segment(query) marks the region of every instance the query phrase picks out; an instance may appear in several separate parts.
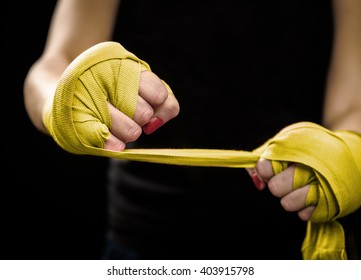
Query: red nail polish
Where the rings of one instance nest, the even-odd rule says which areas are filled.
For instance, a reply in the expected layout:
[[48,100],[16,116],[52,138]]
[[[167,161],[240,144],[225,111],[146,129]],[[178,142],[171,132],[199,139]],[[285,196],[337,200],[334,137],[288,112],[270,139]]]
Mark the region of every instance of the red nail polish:
[[256,173],[252,173],[251,176],[253,182],[255,186],[258,190],[262,190],[264,188],[265,184],[258,176]]
[[156,117],[152,119],[149,122],[143,126],[143,130],[146,135],[147,133],[147,135],[152,133],[164,124],[163,120],[157,117]]

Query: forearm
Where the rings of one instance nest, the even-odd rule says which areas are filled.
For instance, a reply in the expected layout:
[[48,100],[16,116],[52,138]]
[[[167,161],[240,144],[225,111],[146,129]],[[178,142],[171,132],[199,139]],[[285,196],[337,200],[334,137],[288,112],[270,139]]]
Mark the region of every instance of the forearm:
[[44,133],[48,133],[43,122],[42,116],[44,104],[48,98],[52,98],[55,92],[58,81],[61,75],[69,63],[69,61],[59,56],[55,58],[47,58],[46,56],[42,56],[31,68],[28,73],[24,83],[24,102],[29,118],[37,129]]
[[24,97],[25,107],[32,123],[42,132],[47,133],[42,118],[43,109],[45,102],[53,97],[59,79],[65,69],[75,57],[88,48],[99,42],[111,39],[117,11],[118,5],[121,2],[117,0],[60,0],[57,5],[52,18],[46,43],[43,53],[30,69],[24,83]]
[[357,0],[335,0],[333,4],[334,6],[334,21],[335,27],[333,51],[326,91],[326,95],[323,119],[324,125],[330,129],[335,130],[351,130],[361,133],[361,1]]
[[100,42],[111,39],[118,9],[118,5],[120,4],[120,0],[59,0],[50,24],[49,32],[45,48],[45,53],[52,54],[62,53],[67,55],[70,61],[86,49]]

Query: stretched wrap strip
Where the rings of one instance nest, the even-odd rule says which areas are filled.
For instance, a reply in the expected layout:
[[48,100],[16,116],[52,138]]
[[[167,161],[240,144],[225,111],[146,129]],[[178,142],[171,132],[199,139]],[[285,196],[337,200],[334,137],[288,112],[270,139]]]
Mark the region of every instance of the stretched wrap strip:
[[[148,64],[123,48],[118,42],[105,42],[96,45],[85,51],[72,62],[62,75],[53,100],[50,100],[44,109],[44,122],[53,138],[64,150],[76,154],[85,154],[145,162],[180,165],[239,168],[253,168],[261,157],[271,160],[276,174],[285,169],[291,161],[297,163],[294,178],[294,189],[310,184],[311,188],[305,205],[317,205],[316,209],[308,226],[302,249],[304,259],[347,259],[345,244],[344,232],[341,224],[337,222],[338,218],[349,214],[357,210],[361,203],[361,136],[355,133],[344,131],[333,132],[319,125],[308,122],[301,122],[286,127],[260,147],[252,151],[206,149],[130,149],[120,152],[109,151],[104,149],[105,140],[110,136],[111,120],[107,102],[112,104],[131,118],[134,113],[137,101],[140,72],[144,70],[151,71]],[[170,88],[165,84],[170,92]]]

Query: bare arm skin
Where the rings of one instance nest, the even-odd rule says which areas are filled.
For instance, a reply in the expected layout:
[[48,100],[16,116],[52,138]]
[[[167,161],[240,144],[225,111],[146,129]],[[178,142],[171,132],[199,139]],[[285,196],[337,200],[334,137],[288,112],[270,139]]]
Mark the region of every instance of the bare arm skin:
[[350,130],[361,133],[361,1],[357,0],[333,0],[334,10],[335,32],[332,60],[330,68],[326,94],[323,124],[330,129],[335,130]]

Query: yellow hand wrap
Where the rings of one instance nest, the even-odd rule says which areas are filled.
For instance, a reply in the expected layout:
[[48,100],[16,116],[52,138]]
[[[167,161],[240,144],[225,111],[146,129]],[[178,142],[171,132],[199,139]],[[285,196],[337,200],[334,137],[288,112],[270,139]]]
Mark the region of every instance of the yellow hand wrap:
[[134,114],[137,100],[140,73],[142,69],[150,70],[149,65],[126,50],[120,44],[113,42],[106,42],[98,44],[79,55],[65,70],[58,85],[53,101],[48,103],[44,106],[43,119],[48,130],[58,144],[68,151],[77,154],[103,154],[99,148],[104,148],[104,142],[110,135],[111,120],[107,101],[131,118]]
[[120,152],[104,150],[104,143],[110,134],[111,120],[107,102],[108,101],[131,118],[134,114],[137,98],[139,77],[142,70],[151,70],[148,64],[123,48],[120,44],[113,42],[105,42],[94,46],[83,53],[72,62],[63,74],[59,82],[54,98],[44,106],[44,123],[55,141],[66,151],[77,154],[85,154],[146,162],[181,165],[244,168],[254,167],[260,157],[271,160],[275,173],[281,172],[291,162],[298,163],[295,171],[294,182],[295,189],[310,183],[311,187],[305,205],[317,205],[316,209],[308,226],[302,250],[304,259],[346,259],[345,242],[343,229],[336,219],[356,211],[361,205],[361,135],[345,131],[332,132],[317,124],[306,122],[297,123],[286,127],[260,147],[252,151],[201,149],[130,149]]
[[285,169],[290,162],[298,163],[295,170],[294,179],[294,187],[298,188],[310,184],[310,190],[308,194],[305,206],[313,205],[317,206],[307,227],[307,233],[302,248],[304,259],[346,259],[345,242],[343,227],[335,220],[357,210],[361,205],[361,138],[359,134],[347,131],[340,131],[332,132],[323,127],[313,123],[301,122],[286,127],[254,152],[267,159],[272,160],[273,169],[276,174]]

